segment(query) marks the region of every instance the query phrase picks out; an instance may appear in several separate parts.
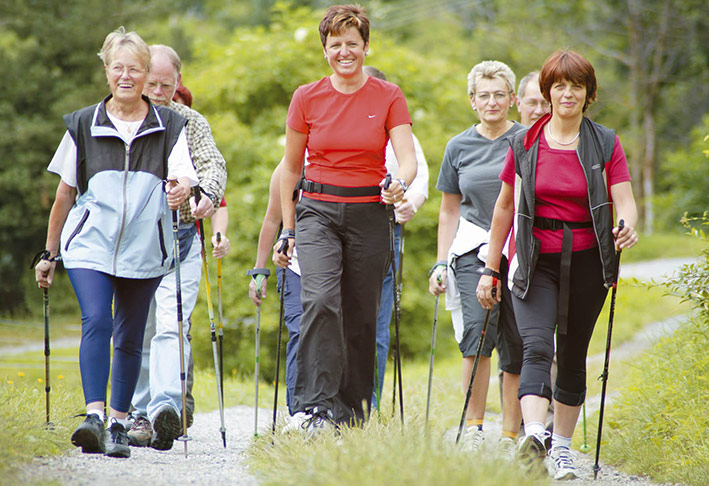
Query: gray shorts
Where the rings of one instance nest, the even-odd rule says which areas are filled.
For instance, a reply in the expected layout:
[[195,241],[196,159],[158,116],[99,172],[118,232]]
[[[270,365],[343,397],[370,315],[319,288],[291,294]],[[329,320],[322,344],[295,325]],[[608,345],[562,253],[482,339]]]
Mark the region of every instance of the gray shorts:
[[[515,374],[519,374],[521,370],[522,358],[522,342],[517,327],[513,311],[511,295],[507,286],[507,274],[508,268],[507,261],[504,256],[501,261],[502,289],[502,301],[492,309],[488,328],[481,352],[481,356],[490,357],[493,349],[497,348],[500,362],[500,367],[503,371]],[[464,357],[475,356],[477,351],[487,311],[479,303],[475,294],[484,263],[477,257],[477,249],[456,258],[455,275],[461,296],[464,331],[459,347]]]

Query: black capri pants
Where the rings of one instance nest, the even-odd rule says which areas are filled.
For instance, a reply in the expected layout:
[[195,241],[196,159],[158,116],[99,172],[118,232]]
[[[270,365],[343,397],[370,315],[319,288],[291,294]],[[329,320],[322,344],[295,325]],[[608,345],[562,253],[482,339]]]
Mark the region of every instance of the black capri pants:
[[[601,261],[598,247],[572,253],[568,326],[567,335],[558,335],[556,348],[558,371],[552,397],[563,405],[578,406],[584,402],[586,391],[586,360],[589,343],[597,320],[607,295],[607,289],[603,283]],[[526,298],[522,299],[513,295],[513,304],[519,331],[523,344],[523,362],[518,396],[535,395],[551,400],[552,395],[550,371],[554,352],[554,335],[556,331],[560,273],[560,253],[544,253],[539,255]]]

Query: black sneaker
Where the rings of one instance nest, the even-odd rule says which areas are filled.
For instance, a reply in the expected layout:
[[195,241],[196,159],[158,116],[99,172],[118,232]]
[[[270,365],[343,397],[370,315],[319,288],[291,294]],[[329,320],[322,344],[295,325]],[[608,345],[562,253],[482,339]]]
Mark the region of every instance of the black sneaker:
[[130,454],[129,439],[125,427],[120,423],[114,420],[111,420],[111,426],[106,430],[105,439],[105,455],[107,456],[121,458],[129,458]]
[[105,450],[104,439],[105,434],[104,423],[98,415],[94,414],[89,414],[84,421],[76,429],[72,435],[71,440],[72,444],[77,447],[81,447],[83,453],[104,453]]
[[153,428],[154,432],[151,441],[150,446],[155,449],[160,450],[168,450],[172,448],[174,439],[181,435],[181,421],[177,411],[168,405],[164,405],[159,410],[153,421]]

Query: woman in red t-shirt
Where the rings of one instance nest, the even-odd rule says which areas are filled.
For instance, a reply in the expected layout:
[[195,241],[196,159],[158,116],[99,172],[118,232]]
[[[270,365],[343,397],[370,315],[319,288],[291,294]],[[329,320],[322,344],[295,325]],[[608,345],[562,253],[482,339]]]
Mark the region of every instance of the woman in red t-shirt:
[[[389,229],[386,206],[399,201],[416,174],[416,161],[409,114],[405,99],[398,86],[365,74],[362,69],[369,47],[369,21],[362,6],[340,5],[328,9],[319,26],[324,55],[332,71],[331,75],[313,83],[301,86],[294,93],[287,116],[285,157],[283,162],[280,187],[284,231],[274,249],[274,263],[286,268],[296,240],[301,274],[303,312],[297,362],[298,372],[293,400],[294,415],[287,429],[297,428],[314,432],[319,429],[362,421],[371,399],[374,380],[376,322],[383,278],[389,262]],[[385,148],[390,138],[399,162],[399,169],[391,185],[385,188]],[[309,161],[300,185],[302,197],[296,206],[293,196],[294,189],[301,178],[306,147]],[[285,254],[278,251],[286,241],[288,245]]]
[[[586,390],[586,354],[595,323],[614,277],[615,249],[631,248],[638,240],[635,228],[637,214],[626,159],[615,132],[582,116],[588,105],[595,100],[596,82],[593,68],[587,60],[573,51],[559,51],[549,56],[540,73],[540,86],[543,96],[552,106],[552,112],[539,120],[526,133],[515,137],[500,178],[503,182],[494,210],[487,266],[498,272],[501,250],[514,222],[515,256],[511,259],[509,279],[517,324],[524,344],[524,352],[519,393],[526,434],[520,445],[520,454],[532,464],[546,456],[544,420],[550,400],[554,400],[554,424],[550,454],[554,465],[554,479],[574,479],[577,475],[570,449],[571,441]],[[488,309],[500,299],[492,296],[492,277],[483,276],[478,286],[478,300]],[[550,370],[554,349],[555,331],[558,374],[552,391]],[[615,206],[616,221],[624,220],[625,228],[614,227],[611,203]]]

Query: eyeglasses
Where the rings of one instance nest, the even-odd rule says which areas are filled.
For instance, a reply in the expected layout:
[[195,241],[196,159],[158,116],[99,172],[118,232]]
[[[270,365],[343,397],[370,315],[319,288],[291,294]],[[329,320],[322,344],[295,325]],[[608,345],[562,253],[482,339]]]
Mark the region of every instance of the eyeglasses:
[[114,64],[109,67],[111,73],[115,76],[121,76],[127,71],[130,76],[136,76],[144,73],[145,71],[136,67],[132,66],[124,66],[121,64]]
[[493,93],[485,92],[480,92],[475,94],[476,99],[481,102],[486,103],[490,100],[491,96],[494,97],[495,101],[500,102],[504,101],[510,94],[511,92],[498,91]]
[[522,99],[523,103],[529,107],[535,109],[538,107],[542,107],[545,111],[551,107],[550,103],[545,100],[526,100]]
[[175,89],[175,85],[174,84],[166,83],[159,83],[152,81],[150,81],[145,84],[146,88],[150,91],[155,91],[159,86],[162,92],[167,92],[171,91]]

